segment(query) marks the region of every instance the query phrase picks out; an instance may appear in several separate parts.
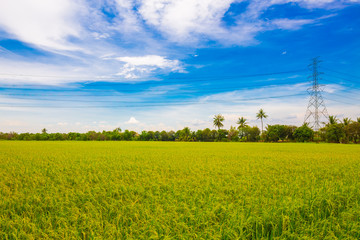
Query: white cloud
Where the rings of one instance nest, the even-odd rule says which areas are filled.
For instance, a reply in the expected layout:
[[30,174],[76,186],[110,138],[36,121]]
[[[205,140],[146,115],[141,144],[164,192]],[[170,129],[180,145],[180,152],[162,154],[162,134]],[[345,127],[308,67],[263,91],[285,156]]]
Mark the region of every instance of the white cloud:
[[0,83],[5,84],[33,84],[56,85],[67,83],[78,82],[83,81],[87,79],[94,79],[94,73],[92,73],[85,68],[81,68],[66,64],[61,64],[61,65],[49,63],[35,62],[37,61],[29,62],[24,59],[15,59],[8,57],[9,58],[4,58],[0,58],[0,65],[2,66],[2,70],[0,72]]
[[114,59],[124,63],[122,70],[117,74],[128,78],[137,78],[144,75],[152,72],[158,69],[165,70],[171,72],[184,72],[183,66],[181,64],[179,60],[170,60],[162,56],[152,55],[145,55],[147,56],[133,57],[118,57]]
[[258,42],[253,38],[259,31],[263,30],[262,24],[258,21],[244,21],[240,19],[236,20],[236,24],[232,26],[227,26],[223,19],[231,4],[236,4],[244,1],[242,0],[210,0],[206,1],[200,0],[185,0],[181,1],[173,0],[142,0],[139,4],[139,13],[147,25],[152,27],[161,33],[164,37],[170,41],[179,43],[183,45],[192,44],[201,44],[203,41],[214,40],[226,45],[249,45]]
[[324,88],[323,86],[323,91],[327,93],[333,93],[338,92],[345,89],[342,85],[334,84],[327,84]]
[[[294,2],[298,2],[303,5],[309,8],[318,8],[323,7],[332,3],[337,3],[341,1],[335,0],[299,0]],[[342,2],[347,2],[346,0]]]
[[76,19],[76,15],[79,14],[80,8],[76,1],[66,0],[54,0],[50,1],[46,0],[33,0],[29,1],[25,0],[13,0],[9,1],[3,0],[0,3],[0,27],[7,32],[14,38],[27,43],[33,44],[39,47],[60,50],[78,50],[80,49],[67,40],[71,37],[79,38],[82,28]]
[[[238,15],[233,15],[234,25],[227,26],[223,18],[230,8],[231,4],[241,3],[243,0],[145,0],[108,0],[104,1],[66,0],[13,0],[9,1],[4,0],[0,2],[0,28],[8,33],[10,37],[52,51],[71,51],[78,50],[98,56],[97,51],[101,46],[108,45],[110,52],[114,52],[116,44],[109,44],[106,40],[116,35],[118,31],[120,39],[136,44],[160,46],[159,41],[170,41],[185,44],[214,40],[224,44],[249,45],[257,42],[253,39],[259,31],[272,30],[278,28],[292,30],[298,29],[305,24],[312,23],[310,19],[273,19],[269,21],[263,21],[260,17],[262,13],[272,6],[290,3],[295,3],[307,8],[314,8],[319,7],[328,8],[343,7],[344,3],[356,3],[360,1],[350,0],[339,1],[333,0],[275,0],[269,1],[251,0],[246,10]],[[105,8],[111,9],[114,15],[113,19],[109,20],[101,10]],[[153,28],[166,38],[162,40],[153,37],[152,32]]]
[[344,7],[344,4],[349,3],[356,3],[360,1],[358,0],[340,0],[342,1],[336,0],[273,0],[269,1],[257,0],[252,0],[250,4],[257,5],[257,9],[265,9],[273,5],[277,5],[291,3],[297,4],[301,6],[302,7],[310,9],[317,8],[340,8]]
[[256,0],[249,1],[249,5],[245,11],[239,15],[233,17],[235,24],[228,27],[223,18],[230,8],[231,4],[238,4],[244,0],[210,0],[206,1],[200,0],[185,0],[181,1],[175,0],[140,0],[138,13],[144,20],[147,25],[152,27],[158,31],[169,40],[183,44],[191,44],[209,40],[215,40],[223,44],[248,45],[258,43],[254,38],[259,32],[278,29],[293,30],[298,30],[304,25],[314,23],[314,19],[276,19],[264,20],[260,17],[266,10],[275,5],[280,5],[290,3],[297,4],[305,8],[334,8],[343,7],[343,3],[354,1],[346,0],[341,3],[335,0],[274,0],[270,1]]
[[125,62],[131,65],[136,66],[154,66],[160,68],[165,68],[178,69],[179,67],[179,61],[177,60],[169,60],[161,56],[151,55],[146,55],[148,56],[132,57],[117,57],[116,59],[120,61]]
[[271,22],[277,29],[292,30],[296,30],[300,29],[303,25],[310,24],[314,22],[314,20],[308,19],[289,19],[285,18],[283,19],[276,19]]
[[206,1],[200,0],[185,0],[181,1],[173,0],[142,0],[139,11],[146,23],[155,27],[174,41],[192,41],[192,35],[200,35],[198,34],[211,35],[216,34],[216,32],[223,31],[221,28],[222,18],[227,10],[229,9],[231,3],[236,2],[232,0],[210,0]]
[[130,119],[124,123],[129,124],[136,124],[141,123],[137,120],[136,119],[135,117],[130,117]]

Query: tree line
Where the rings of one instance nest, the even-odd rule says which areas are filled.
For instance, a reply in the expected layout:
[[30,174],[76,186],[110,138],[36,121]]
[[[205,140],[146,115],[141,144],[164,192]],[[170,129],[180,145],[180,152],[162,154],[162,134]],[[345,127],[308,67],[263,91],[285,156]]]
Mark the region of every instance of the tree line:
[[140,133],[128,130],[122,131],[121,128],[117,128],[112,131],[103,131],[101,132],[91,131],[84,133],[71,132],[67,133],[47,133],[46,128],[39,133],[14,133],[16,132],[4,133],[0,132],[0,140],[25,140],[48,141],[63,141],[67,140],[72,141],[187,141],[210,142],[255,142],[259,141],[272,142],[311,142],[356,143],[360,143],[360,118],[354,121],[346,117],[341,121],[334,116],[329,116],[328,122],[320,130],[316,132],[305,123],[300,127],[289,125],[268,125],[263,130],[263,122],[268,116],[262,108],[255,116],[261,121],[261,130],[256,126],[252,127],[248,125],[247,119],[243,117],[239,117],[237,122],[238,126],[236,127],[231,126],[230,129],[223,129],[224,116],[220,114],[215,115],[213,119],[213,124],[218,130],[206,128],[201,130],[193,131],[187,127],[181,130],[176,131],[143,131]]

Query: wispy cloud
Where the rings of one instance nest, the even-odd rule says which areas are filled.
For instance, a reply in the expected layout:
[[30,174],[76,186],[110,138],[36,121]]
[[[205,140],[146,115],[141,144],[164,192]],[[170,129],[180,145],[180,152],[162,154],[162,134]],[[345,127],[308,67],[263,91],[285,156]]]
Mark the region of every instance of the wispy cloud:
[[314,22],[314,20],[308,19],[290,19],[285,18],[281,19],[276,19],[272,21],[272,24],[278,29],[291,30],[295,30],[300,29],[303,25],[310,24]]
[[180,61],[176,60],[171,60],[166,58],[162,56],[152,55],[145,55],[147,56],[127,57],[116,57],[115,59],[121,62],[125,63],[122,68],[121,72],[117,73],[117,75],[123,76],[126,78],[138,78],[150,73],[154,71],[159,69],[164,70],[171,72],[184,72],[184,69]]

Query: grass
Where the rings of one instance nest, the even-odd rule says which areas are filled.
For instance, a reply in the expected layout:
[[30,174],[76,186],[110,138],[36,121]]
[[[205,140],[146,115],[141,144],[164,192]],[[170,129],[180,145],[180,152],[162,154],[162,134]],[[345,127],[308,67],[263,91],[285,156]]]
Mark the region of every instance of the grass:
[[360,145],[323,144],[220,143],[135,142],[22,142],[2,141],[0,145],[0,239],[192,239],[360,239]]

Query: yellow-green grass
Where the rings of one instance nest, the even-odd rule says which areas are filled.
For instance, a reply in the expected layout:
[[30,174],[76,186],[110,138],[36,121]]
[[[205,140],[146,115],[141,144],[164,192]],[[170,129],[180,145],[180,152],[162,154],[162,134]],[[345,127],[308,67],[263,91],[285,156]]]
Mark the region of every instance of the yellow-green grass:
[[134,142],[19,142],[1,141],[0,146],[0,239],[228,239],[360,239],[360,145],[309,144],[223,143]]

